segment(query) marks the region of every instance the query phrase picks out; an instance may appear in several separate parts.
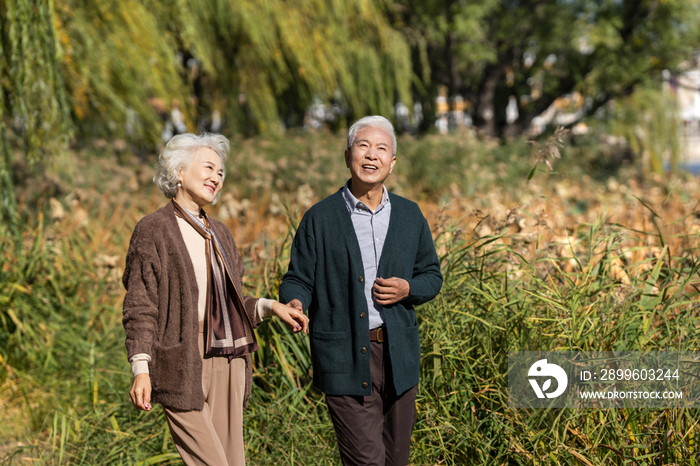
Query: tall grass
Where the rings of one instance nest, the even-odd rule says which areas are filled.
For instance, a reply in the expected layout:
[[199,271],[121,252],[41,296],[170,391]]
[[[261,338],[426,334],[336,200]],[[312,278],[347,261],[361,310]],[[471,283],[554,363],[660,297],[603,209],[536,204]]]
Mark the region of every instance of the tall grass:
[[[514,182],[516,167],[480,162],[486,149],[451,139],[444,147],[428,140],[408,145],[392,188],[420,201],[433,229],[445,279],[441,295],[419,309],[422,355],[417,425],[413,437],[411,464],[696,465],[698,410],[515,410],[507,407],[507,352],[523,350],[697,350],[700,338],[698,258],[700,219],[694,206],[700,191],[694,178],[599,184],[581,179],[525,180],[532,161],[517,162],[522,178]],[[129,191],[89,185],[68,197],[63,214],[40,200],[18,200],[23,225],[12,229],[7,221],[0,224],[0,418],[0,462],[7,464],[180,464],[160,407],[149,413],[135,412],[128,399],[131,376],[123,344],[120,273],[131,230],[140,217],[166,202],[162,196],[146,186],[147,175]],[[256,329],[261,349],[255,354],[254,391],[245,417],[246,455],[250,465],[339,465],[334,436],[322,395],[312,387],[308,337],[293,336],[273,320]],[[233,215],[225,201],[213,209],[215,217],[226,217],[247,261],[246,286],[253,295],[275,297],[289,257],[289,247],[298,219],[310,201],[298,193],[305,180],[297,168],[291,171],[276,201],[255,183],[247,156],[263,143],[245,143],[233,157],[227,186],[239,199],[251,199],[248,209]],[[309,164],[329,181],[307,195],[316,201],[344,181],[340,151],[322,149]],[[129,171],[114,168],[114,181],[96,181],[111,186],[129,186]],[[284,158],[272,142],[260,158],[278,164]],[[451,160],[464,156],[445,177],[442,153]],[[303,141],[284,152],[291,158],[304,145]],[[459,178],[474,164],[473,182]],[[425,184],[411,186],[420,171],[426,174]]]
[[[671,274],[665,256],[651,261],[654,266],[631,278],[629,286],[621,283],[614,273],[617,254],[615,236],[599,223],[580,228],[569,254],[546,254],[527,257],[501,241],[508,238],[496,235],[473,242],[454,241],[444,256],[458,259],[447,263],[447,279],[439,300],[421,310],[424,348],[421,399],[417,402],[423,413],[414,457],[417,464],[539,464],[696,464],[692,441],[698,410],[549,410],[533,411],[509,409],[507,405],[507,352],[532,350],[607,351],[696,350],[699,345],[697,297],[692,298],[679,291],[691,281],[696,281],[700,263],[690,256],[675,257],[680,264]],[[566,264],[575,257],[576,267],[566,273]]]

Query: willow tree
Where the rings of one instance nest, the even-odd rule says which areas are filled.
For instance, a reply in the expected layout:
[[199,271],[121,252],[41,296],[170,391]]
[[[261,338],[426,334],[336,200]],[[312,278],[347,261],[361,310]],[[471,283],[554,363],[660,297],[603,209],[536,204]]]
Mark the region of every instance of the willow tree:
[[412,100],[409,92],[411,77],[410,51],[402,36],[387,24],[383,10],[387,5],[371,0],[297,0],[293,1],[271,0],[179,0],[171,11],[177,13],[175,21],[179,25],[184,46],[202,61],[204,70],[215,82],[213,89],[231,89],[245,94],[261,130],[278,121],[278,111],[282,105],[302,113],[314,95],[329,98],[339,91],[355,115],[370,112],[390,114],[397,96],[406,101]]
[[52,4],[47,1],[37,3],[25,0],[0,0],[0,197],[0,217],[4,222],[15,215],[15,201],[10,170],[11,150],[7,122],[12,121],[13,129],[20,133],[30,162],[36,161],[45,152],[66,141],[70,133],[69,116],[69,107],[61,65],[61,57],[56,30],[51,24],[56,15]]
[[163,113],[177,101],[189,130],[194,130],[201,114],[211,108],[235,110],[245,98],[245,111],[249,121],[258,131],[275,131],[279,126],[281,111],[302,114],[314,97],[341,99],[355,116],[369,112],[392,114],[395,99],[410,102],[411,65],[410,50],[401,34],[388,24],[385,13],[391,4],[369,0],[0,0],[1,41],[0,46],[0,119],[20,137],[30,161],[39,160],[72,137],[106,136],[153,142],[159,138]]

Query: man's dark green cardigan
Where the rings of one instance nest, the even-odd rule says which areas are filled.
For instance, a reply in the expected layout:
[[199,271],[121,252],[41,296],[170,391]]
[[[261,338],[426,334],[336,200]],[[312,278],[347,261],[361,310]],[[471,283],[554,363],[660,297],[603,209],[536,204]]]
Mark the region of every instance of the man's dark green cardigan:
[[[314,385],[326,394],[366,396],[371,395],[372,385],[370,378],[370,347],[367,303],[364,292],[364,269],[359,245],[345,201],[340,190],[309,209],[301,221],[293,243],[289,268],[280,287],[280,300],[285,303],[298,298],[309,312]],[[410,286],[410,295],[400,302],[383,308],[386,327],[386,342],[390,354],[391,374],[397,395],[418,384],[420,356],[419,332],[414,306],[429,301],[439,293],[442,283],[439,263],[428,224],[416,203],[389,192],[391,207],[390,222],[376,276],[384,278],[398,277],[407,280]]]

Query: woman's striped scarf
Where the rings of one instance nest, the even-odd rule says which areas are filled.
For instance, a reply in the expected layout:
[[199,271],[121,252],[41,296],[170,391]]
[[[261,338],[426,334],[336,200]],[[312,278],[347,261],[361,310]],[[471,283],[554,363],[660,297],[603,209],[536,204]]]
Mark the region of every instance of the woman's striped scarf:
[[205,212],[201,210],[202,220],[189,212],[181,206],[173,199],[176,215],[188,222],[205,240],[205,250],[208,274],[204,332],[206,337],[205,356],[228,356],[232,358],[241,356],[258,350],[258,346],[249,317],[245,310],[239,286],[234,280],[230,263],[216,234],[210,226]]

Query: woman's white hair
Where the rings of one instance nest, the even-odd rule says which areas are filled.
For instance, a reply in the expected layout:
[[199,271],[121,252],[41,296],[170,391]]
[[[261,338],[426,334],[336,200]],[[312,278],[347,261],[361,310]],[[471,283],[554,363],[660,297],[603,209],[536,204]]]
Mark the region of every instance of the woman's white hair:
[[393,126],[391,122],[383,116],[375,115],[371,116],[366,116],[358,120],[350,127],[347,140],[347,149],[351,150],[353,146],[357,133],[361,128],[372,127],[381,129],[387,132],[391,136],[392,144],[393,156],[396,156],[397,147],[395,134]]
[[[175,198],[178,188],[178,176],[181,170],[186,169],[192,162],[197,149],[204,147],[210,148],[218,154],[223,166],[230,152],[230,141],[221,134],[205,133],[198,135],[190,133],[184,133],[172,137],[161,153],[158,161],[155,165],[155,173],[153,180],[160,190],[169,198]],[[218,201],[221,191],[219,191],[212,204]],[[222,179],[226,177],[224,172]]]

